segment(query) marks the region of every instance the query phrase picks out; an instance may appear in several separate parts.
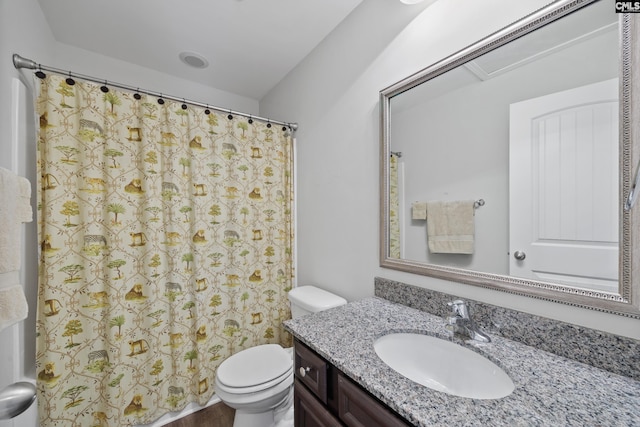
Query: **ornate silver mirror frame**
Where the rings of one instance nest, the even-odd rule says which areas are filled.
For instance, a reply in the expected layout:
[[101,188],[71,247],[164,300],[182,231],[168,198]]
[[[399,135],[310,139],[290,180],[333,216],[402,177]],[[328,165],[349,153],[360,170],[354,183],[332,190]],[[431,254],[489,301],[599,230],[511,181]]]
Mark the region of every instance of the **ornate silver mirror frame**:
[[640,15],[626,13],[620,15],[620,87],[619,91],[620,107],[620,199],[619,293],[611,293],[566,286],[554,283],[530,280],[508,276],[437,265],[390,257],[389,201],[390,113],[390,100],[395,96],[459,66],[475,58],[598,0],[559,0],[476,43],[380,91],[381,135],[380,165],[381,169],[380,196],[380,266],[392,269],[499,290],[511,293],[640,319],[640,206],[630,209],[622,207],[635,187],[633,183],[635,170],[640,160]]

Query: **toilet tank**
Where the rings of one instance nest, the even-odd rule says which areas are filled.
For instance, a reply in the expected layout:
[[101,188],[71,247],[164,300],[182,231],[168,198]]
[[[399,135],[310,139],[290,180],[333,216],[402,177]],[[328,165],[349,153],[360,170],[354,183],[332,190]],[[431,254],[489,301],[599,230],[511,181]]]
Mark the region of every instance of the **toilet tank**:
[[348,303],[344,298],[311,285],[307,285],[294,288],[288,294],[291,305],[292,318],[297,318],[306,315],[322,311]]

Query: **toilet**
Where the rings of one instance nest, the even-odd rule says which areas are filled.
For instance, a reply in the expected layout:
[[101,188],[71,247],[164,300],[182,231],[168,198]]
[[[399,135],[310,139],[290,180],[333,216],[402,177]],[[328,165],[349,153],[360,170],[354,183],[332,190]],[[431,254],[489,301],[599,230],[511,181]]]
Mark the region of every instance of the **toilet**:
[[[293,427],[293,348],[285,349],[277,344],[264,344],[241,351],[229,357],[218,367],[215,383],[215,393],[225,404],[235,409],[234,427]],[[287,294],[291,304],[292,319],[346,304],[346,299],[316,287],[308,285],[294,288]]]

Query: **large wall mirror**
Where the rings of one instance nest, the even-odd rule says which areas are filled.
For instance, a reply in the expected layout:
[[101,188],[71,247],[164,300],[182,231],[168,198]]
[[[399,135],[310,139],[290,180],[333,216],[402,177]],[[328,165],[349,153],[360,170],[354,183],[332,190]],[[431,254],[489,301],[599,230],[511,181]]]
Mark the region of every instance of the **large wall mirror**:
[[381,91],[381,266],[634,317],[640,317],[640,276],[637,272],[640,255],[638,206],[626,210],[625,203],[635,188],[633,184],[640,150],[639,15],[616,13],[613,2],[602,0],[559,0],[469,47]]

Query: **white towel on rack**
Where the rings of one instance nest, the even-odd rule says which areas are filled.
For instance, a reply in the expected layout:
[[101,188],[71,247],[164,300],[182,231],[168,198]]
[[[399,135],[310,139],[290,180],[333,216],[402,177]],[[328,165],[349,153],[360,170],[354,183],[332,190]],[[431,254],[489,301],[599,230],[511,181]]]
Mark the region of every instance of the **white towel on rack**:
[[28,314],[28,307],[22,285],[18,284],[7,287],[0,288],[0,331],[5,328],[25,319]]
[[33,221],[33,215],[31,203],[31,184],[29,180],[22,177],[18,177],[19,194],[18,203],[18,220],[22,223],[27,223]]
[[0,168],[0,330],[25,319],[28,314],[28,307],[22,284],[18,284],[21,264],[21,255],[22,223],[32,221],[32,212],[30,203],[31,187],[27,179],[16,175],[7,169]]
[[474,201],[454,201],[450,202],[442,201],[427,202],[427,222],[428,244],[430,253],[467,254],[472,254],[474,251]]
[[19,226],[24,222],[30,222],[32,219],[32,215],[30,203],[31,187],[29,182],[26,178],[20,177],[6,169],[0,167],[0,273],[6,273],[20,269],[21,263],[21,248],[22,228]]

